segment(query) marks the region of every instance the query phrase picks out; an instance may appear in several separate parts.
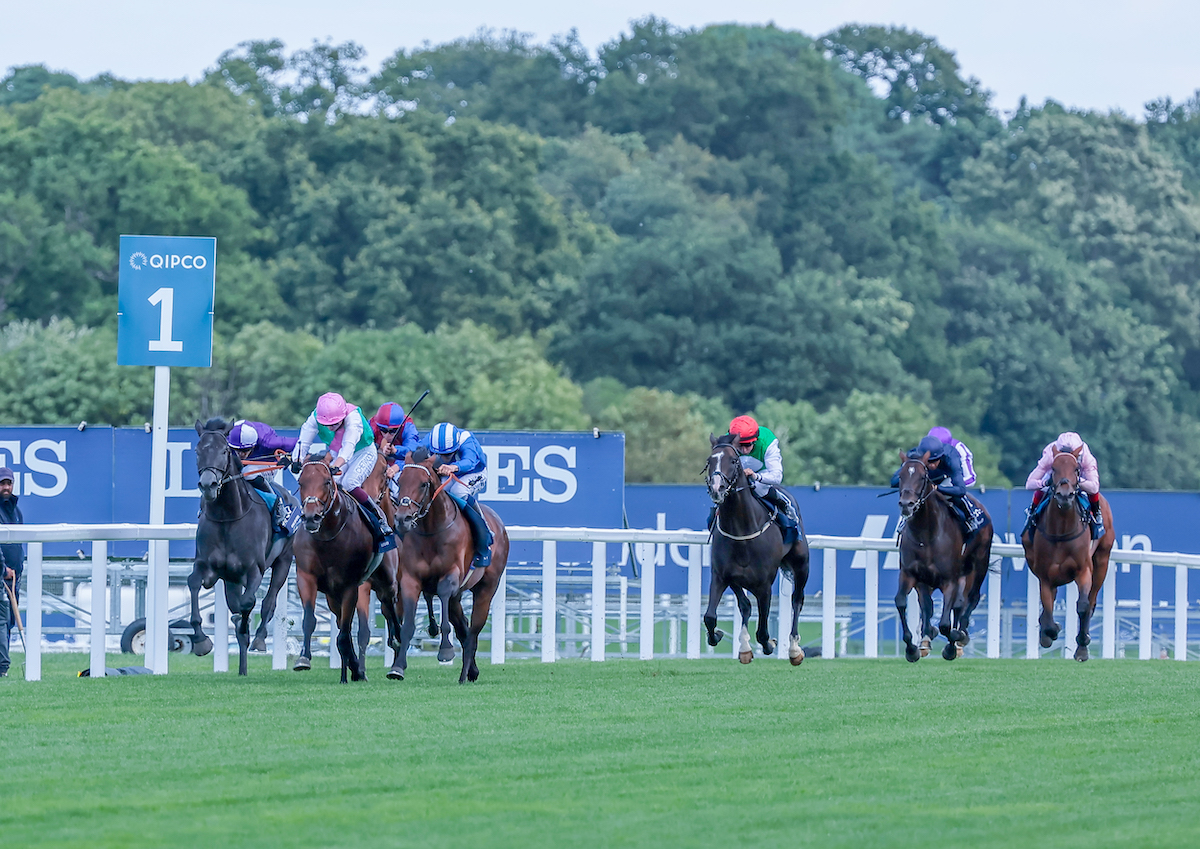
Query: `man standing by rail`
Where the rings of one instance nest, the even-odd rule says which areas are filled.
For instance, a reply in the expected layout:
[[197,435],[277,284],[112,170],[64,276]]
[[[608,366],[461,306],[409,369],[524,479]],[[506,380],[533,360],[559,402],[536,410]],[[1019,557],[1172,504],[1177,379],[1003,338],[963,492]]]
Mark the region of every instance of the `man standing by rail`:
[[[0,543],[0,577],[13,592],[13,598],[18,597],[20,580],[23,571],[24,549],[21,543]],[[8,589],[1,589],[0,596],[0,677],[7,676],[10,664],[9,653],[9,641],[12,629],[15,624],[17,612],[9,595]],[[0,470],[0,524],[23,524],[23,517],[17,503],[19,497],[13,493],[15,476],[10,468],[3,466]]]

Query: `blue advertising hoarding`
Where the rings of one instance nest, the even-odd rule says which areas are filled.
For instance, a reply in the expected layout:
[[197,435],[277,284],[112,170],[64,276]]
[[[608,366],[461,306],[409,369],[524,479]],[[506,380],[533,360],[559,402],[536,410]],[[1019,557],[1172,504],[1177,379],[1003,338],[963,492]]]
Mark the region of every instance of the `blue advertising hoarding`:
[[118,365],[210,367],[211,362],[216,253],[216,238],[204,237],[122,235],[120,239],[118,310]]

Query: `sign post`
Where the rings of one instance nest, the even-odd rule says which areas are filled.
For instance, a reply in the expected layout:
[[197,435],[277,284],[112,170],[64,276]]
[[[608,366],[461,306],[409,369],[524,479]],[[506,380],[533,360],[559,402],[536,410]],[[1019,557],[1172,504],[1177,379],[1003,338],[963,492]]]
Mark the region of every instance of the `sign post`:
[[[214,237],[120,236],[120,261],[118,307],[118,365],[149,365],[155,367],[149,524],[164,524],[170,383],[170,366],[211,367],[216,248]],[[146,621],[146,665],[156,674],[167,674],[168,642],[168,541],[158,540],[150,542]]]

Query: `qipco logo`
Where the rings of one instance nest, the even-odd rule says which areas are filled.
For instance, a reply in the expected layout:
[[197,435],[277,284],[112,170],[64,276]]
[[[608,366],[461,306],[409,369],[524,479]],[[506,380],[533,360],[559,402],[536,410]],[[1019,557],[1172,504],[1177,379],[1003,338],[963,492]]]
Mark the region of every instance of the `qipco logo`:
[[134,270],[141,270],[148,266],[155,269],[172,269],[176,268],[193,269],[204,269],[207,265],[207,258],[202,255],[173,255],[153,254],[148,257],[143,252],[139,251],[132,254],[129,259],[130,265]]

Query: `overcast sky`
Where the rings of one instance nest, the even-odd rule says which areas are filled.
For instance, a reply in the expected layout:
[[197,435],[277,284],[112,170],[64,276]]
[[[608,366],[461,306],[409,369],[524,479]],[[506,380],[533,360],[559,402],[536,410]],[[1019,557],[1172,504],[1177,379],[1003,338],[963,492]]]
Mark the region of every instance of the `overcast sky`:
[[584,43],[593,50],[628,28],[629,20],[653,14],[688,29],[714,23],[774,24],[815,36],[848,22],[891,24],[922,30],[956,53],[961,67],[995,93],[994,106],[1011,111],[1023,94],[1036,104],[1049,97],[1071,106],[1104,110],[1117,108],[1140,118],[1145,101],[1166,95],[1179,102],[1200,89],[1200,52],[1194,43],[1200,30],[1200,0],[1003,0],[984,4],[967,0],[725,0],[618,0],[578,5],[557,0],[452,0],[448,2],[396,2],[392,0],[211,0],[196,4],[161,0],[7,0],[0,7],[0,68],[39,63],[86,78],[107,71],[126,79],[197,79],[222,51],[248,39],[281,38],[290,50],[309,46],[313,40],[356,41],[368,50],[367,63],[373,72],[398,48],[449,41],[486,27],[532,33],[538,42],[576,27]]

